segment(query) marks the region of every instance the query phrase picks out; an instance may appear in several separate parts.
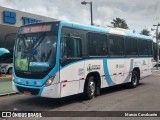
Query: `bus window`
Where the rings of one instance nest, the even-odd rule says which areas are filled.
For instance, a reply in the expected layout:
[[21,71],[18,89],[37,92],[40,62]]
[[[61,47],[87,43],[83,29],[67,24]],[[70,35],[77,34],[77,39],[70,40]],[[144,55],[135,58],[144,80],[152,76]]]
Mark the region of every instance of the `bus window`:
[[148,55],[148,41],[147,40],[139,39],[138,42],[138,49],[139,55],[145,56]]
[[81,39],[80,38],[68,37],[62,37],[61,42],[61,59],[63,59],[63,60],[67,58],[77,58],[82,57],[81,48]]
[[107,56],[108,54],[107,39],[107,35],[103,34],[95,33],[88,33],[88,50],[89,56]]
[[126,55],[138,55],[137,44],[137,39],[133,38],[126,38],[125,41]]
[[111,35],[109,36],[110,50],[110,56],[115,56],[124,55],[124,38],[120,36]]

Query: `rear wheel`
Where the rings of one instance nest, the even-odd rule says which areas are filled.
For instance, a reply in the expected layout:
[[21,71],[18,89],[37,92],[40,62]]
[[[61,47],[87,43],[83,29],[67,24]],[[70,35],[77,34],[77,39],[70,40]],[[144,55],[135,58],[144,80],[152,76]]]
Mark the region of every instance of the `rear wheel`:
[[90,76],[86,82],[87,82],[85,88],[84,94],[85,94],[86,99],[90,99],[89,100],[94,98],[95,96],[96,86],[95,82],[95,78],[92,76]]
[[129,84],[130,87],[133,88],[137,87],[139,83],[138,71],[137,73],[137,71],[133,71],[132,73],[131,82]]

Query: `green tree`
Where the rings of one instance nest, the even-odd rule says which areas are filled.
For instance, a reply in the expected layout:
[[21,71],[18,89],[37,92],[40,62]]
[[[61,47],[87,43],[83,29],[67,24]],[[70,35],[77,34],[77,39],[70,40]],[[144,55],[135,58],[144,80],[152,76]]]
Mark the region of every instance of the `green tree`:
[[140,34],[149,36],[150,35],[150,31],[146,30],[148,29],[143,29],[140,33]]
[[129,28],[125,20],[120,18],[115,18],[117,19],[112,19],[114,20],[110,23],[114,26],[112,27],[115,27],[127,29]]

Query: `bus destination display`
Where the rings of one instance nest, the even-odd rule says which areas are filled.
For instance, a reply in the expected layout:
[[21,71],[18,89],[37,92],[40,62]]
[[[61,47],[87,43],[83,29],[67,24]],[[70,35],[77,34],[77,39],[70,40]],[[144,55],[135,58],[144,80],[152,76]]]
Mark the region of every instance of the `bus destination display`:
[[51,25],[41,25],[39,26],[35,26],[23,27],[21,31],[21,34],[32,33],[43,32],[47,32],[51,31]]

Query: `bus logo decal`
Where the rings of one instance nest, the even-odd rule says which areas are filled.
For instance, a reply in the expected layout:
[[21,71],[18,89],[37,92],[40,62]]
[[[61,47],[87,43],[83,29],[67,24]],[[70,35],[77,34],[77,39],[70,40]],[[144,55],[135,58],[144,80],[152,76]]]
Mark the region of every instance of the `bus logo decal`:
[[93,65],[89,64],[87,68],[87,72],[88,70],[89,72],[95,70],[99,70],[101,68],[100,65]]
[[89,64],[87,68],[87,71],[90,71],[88,72],[92,71],[91,64]]

